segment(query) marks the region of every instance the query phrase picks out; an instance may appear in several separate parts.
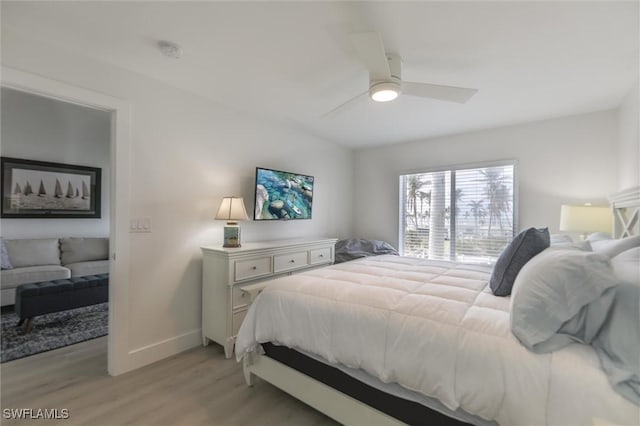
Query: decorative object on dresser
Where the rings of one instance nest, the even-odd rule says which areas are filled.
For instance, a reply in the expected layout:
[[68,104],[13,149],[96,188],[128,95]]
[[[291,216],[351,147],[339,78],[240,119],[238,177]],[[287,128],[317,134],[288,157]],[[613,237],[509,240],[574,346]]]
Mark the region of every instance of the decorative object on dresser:
[[612,229],[612,209],[608,206],[594,206],[588,203],[584,205],[561,205],[561,212],[559,230],[567,232],[578,232],[582,234],[582,238],[584,241],[589,233],[601,232],[611,233]]
[[203,259],[203,291],[202,326],[203,344],[207,345],[211,339],[224,347],[226,357],[231,359],[236,336],[251,301],[250,293],[242,291],[243,287],[262,282],[267,280],[318,267],[333,264],[336,238],[322,238],[320,239],[299,239],[246,243],[242,248],[227,248],[218,246],[202,247]]
[[233,197],[224,197],[222,201],[219,209],[215,217],[216,220],[228,220],[224,228],[224,242],[223,247],[241,247],[240,232],[240,227],[237,221],[249,220],[245,209],[244,202],[242,197]]
[[101,218],[101,169],[97,168],[39,161],[2,157],[1,162],[2,175],[1,196],[2,202],[1,217],[6,218]]

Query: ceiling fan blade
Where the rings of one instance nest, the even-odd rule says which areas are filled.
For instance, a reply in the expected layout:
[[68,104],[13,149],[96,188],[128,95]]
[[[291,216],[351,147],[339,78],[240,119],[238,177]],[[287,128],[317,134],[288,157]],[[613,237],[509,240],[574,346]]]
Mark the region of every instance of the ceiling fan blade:
[[438,85],[424,83],[406,82],[402,82],[402,93],[413,96],[424,97],[459,103],[465,103],[479,91],[476,89]]
[[391,73],[384,46],[380,34],[376,32],[367,32],[365,33],[353,33],[349,35],[352,44],[359,58],[365,65],[369,71],[371,76],[375,79],[383,80],[391,78]]
[[367,90],[361,93],[341,104],[326,113],[322,115],[322,119],[328,117],[332,115],[346,106],[354,103],[360,99],[365,95],[368,95],[369,91],[367,88]]

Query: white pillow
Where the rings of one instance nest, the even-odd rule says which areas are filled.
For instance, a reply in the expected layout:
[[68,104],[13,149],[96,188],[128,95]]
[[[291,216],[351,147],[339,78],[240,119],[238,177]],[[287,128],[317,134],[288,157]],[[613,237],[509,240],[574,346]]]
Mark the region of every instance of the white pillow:
[[611,263],[614,274],[619,278],[625,281],[633,283],[640,286],[640,246],[625,251],[612,258]]
[[512,332],[528,349],[540,353],[556,350],[574,341],[589,343],[606,318],[609,307],[613,301],[615,287],[621,282],[613,273],[607,257],[601,254],[583,250],[555,248],[551,247],[533,258],[521,269],[515,281],[511,295],[511,308],[510,319]]
[[612,258],[621,253],[632,248],[640,246],[640,235],[618,239],[591,241],[592,251],[604,254],[610,258]]

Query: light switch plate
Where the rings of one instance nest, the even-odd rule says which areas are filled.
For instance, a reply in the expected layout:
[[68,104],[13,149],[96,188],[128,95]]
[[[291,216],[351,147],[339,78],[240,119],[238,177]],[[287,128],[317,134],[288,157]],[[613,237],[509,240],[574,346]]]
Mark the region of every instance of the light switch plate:
[[148,233],[152,232],[152,222],[150,217],[144,217],[140,218],[134,218],[130,220],[130,227],[129,229],[130,233]]

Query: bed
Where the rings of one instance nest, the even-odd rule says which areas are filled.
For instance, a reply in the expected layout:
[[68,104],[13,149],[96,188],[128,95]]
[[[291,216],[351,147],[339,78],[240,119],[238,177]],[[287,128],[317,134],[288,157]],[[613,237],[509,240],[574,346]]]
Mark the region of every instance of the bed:
[[[640,424],[640,407],[614,390],[601,366],[598,352],[590,345],[574,343],[549,353],[535,353],[525,347],[510,330],[510,297],[495,297],[489,288],[490,267],[385,255],[352,261],[275,280],[255,300],[240,330],[236,343],[236,357],[242,360],[246,382],[251,385],[257,375],[344,424],[474,424],[478,425],[609,424]],[[630,196],[627,190],[623,206],[612,199],[613,209],[624,224],[621,228],[629,235],[636,233],[638,197]]]

